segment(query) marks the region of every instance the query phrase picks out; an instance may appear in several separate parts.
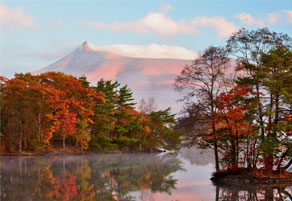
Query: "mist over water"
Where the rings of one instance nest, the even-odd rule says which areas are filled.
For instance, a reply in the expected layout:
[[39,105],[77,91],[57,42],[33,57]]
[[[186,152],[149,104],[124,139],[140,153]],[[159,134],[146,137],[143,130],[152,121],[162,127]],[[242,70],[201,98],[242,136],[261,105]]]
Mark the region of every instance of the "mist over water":
[[287,185],[238,187],[214,186],[209,179],[214,169],[212,152],[199,150],[195,147],[191,148],[183,148],[177,153],[149,154],[100,154],[76,156],[46,156],[24,157],[1,157],[1,177],[0,200],[18,201],[35,200],[92,200],[109,201],[113,200],[126,201],[139,200],[148,201],[165,201],[178,200],[182,201],[201,200],[210,201],[217,200],[291,200],[292,186]]

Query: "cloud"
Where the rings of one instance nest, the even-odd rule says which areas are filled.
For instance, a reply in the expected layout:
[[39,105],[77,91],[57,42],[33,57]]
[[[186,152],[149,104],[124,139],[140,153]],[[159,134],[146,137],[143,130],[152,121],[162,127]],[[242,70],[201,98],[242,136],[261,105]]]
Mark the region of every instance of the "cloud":
[[103,50],[115,53],[120,55],[132,57],[145,58],[170,58],[181,59],[192,60],[198,55],[195,52],[180,46],[169,45],[159,44],[151,43],[153,44],[145,45],[138,45],[120,44],[116,44],[98,47],[94,48],[98,50]]
[[204,26],[209,26],[214,27],[217,32],[219,37],[228,37],[234,32],[238,30],[238,27],[232,22],[227,21],[224,17],[219,16],[211,17],[206,16],[196,17],[191,21],[186,21],[182,19],[176,20],[167,15],[167,12],[174,9],[171,5],[165,4],[161,4],[160,8],[160,12],[149,12],[146,16],[135,21],[125,22],[116,21],[109,24],[101,22],[87,21],[81,21],[81,23],[85,24],[92,27],[103,30],[122,31],[127,31],[141,33],[150,32],[154,32],[165,35],[184,34],[198,34],[202,32],[197,27]]
[[164,80],[157,83],[159,85],[173,85],[174,84],[174,80]]
[[192,22],[193,25],[198,26],[209,26],[214,27],[219,37],[227,37],[238,30],[238,27],[232,22],[227,21],[224,17],[218,16],[211,17],[205,16],[201,16],[203,17],[195,17]]
[[251,14],[247,13],[239,13],[241,14],[237,14],[235,17],[241,21],[243,23],[249,25],[257,24],[258,25],[263,25],[263,24],[262,20],[255,19]]
[[4,5],[0,3],[0,24],[6,24],[19,26],[23,27],[27,27],[31,28],[36,26],[35,25],[34,18],[24,13],[21,7],[14,9],[9,8]]
[[174,8],[170,5],[162,4],[161,7],[161,12],[149,12],[146,16],[135,21],[129,22],[121,22],[117,21],[110,24],[108,24],[101,22],[83,21],[83,23],[95,28],[104,30],[107,29],[115,31],[129,31],[141,33],[146,32],[155,32],[161,34],[167,35],[178,34],[195,34],[200,32],[193,26],[184,22],[184,20],[179,20],[177,21],[166,15],[168,11]]
[[270,13],[267,15],[266,20],[269,24],[273,24],[278,22],[282,17],[282,14],[281,13],[273,12],[275,13]]
[[241,21],[243,23],[247,25],[256,25],[263,26],[267,24],[274,24],[278,22],[282,17],[282,12],[272,12],[274,13],[269,13],[266,17],[258,18],[253,17],[251,14],[247,13],[241,13],[236,15],[235,17]]
[[287,15],[287,19],[288,23],[292,23],[292,10],[283,10],[283,12]]
[[174,9],[173,6],[163,3],[162,3],[160,7],[161,12],[165,14],[169,11]]
[[[81,23],[85,24],[92,27],[103,30],[122,31],[135,32],[140,33],[153,32],[165,35],[184,34],[197,34],[201,33],[200,27],[210,27],[215,29],[219,38],[228,37],[238,30],[239,28],[235,23],[222,16],[197,16],[192,19],[186,20],[182,19],[178,20],[173,19],[167,14],[170,10],[174,9],[171,5],[165,4],[161,4],[160,8],[160,12],[150,12],[145,16],[137,20],[133,21],[124,22],[116,21],[112,23],[106,24],[108,23],[89,21],[82,21]],[[263,26],[271,24],[276,24],[286,15],[288,23],[292,23],[292,10],[281,10],[281,11],[269,13],[264,17],[260,17],[256,18],[249,13],[240,13],[234,16],[236,18],[242,23],[246,25],[256,25]]]
[[151,81],[143,81],[139,82],[135,82],[133,85],[136,87],[139,87],[144,86],[149,84],[153,84],[152,83]]

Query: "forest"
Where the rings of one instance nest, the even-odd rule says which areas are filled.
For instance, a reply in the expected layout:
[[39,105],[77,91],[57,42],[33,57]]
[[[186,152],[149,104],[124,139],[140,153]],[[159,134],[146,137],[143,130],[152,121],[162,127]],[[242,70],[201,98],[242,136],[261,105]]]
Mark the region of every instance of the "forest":
[[185,92],[184,103],[184,115],[178,119],[179,128],[187,134],[190,145],[197,141],[202,148],[212,149],[214,154],[216,171],[224,175],[226,169],[230,173],[247,175],[254,174],[270,175],[274,173],[278,175],[286,172],[292,165],[292,43],[291,37],[285,34],[273,32],[266,28],[251,31],[242,29],[230,36],[225,47],[218,47],[210,46],[190,65],[185,66],[181,73],[176,79],[176,90]]
[[79,78],[59,72],[48,72],[39,75],[25,74],[15,74],[14,78],[8,79],[1,76],[1,152],[39,152],[54,151],[54,147],[62,150],[69,149],[75,152],[87,150],[98,151],[114,150],[139,151],[156,151],[161,148],[166,149],[176,149],[181,140],[181,133],[174,130],[175,119],[169,108],[165,110],[154,110],[153,102],[150,98],[148,102],[143,99],[136,110],[132,92],[127,85],[121,86],[117,81],[105,80],[101,79],[95,86],[91,86],[84,75]]

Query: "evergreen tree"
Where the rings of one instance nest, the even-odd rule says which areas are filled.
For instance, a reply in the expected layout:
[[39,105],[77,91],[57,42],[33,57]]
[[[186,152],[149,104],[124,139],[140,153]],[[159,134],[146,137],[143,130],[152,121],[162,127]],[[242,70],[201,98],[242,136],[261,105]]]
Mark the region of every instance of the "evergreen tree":
[[94,108],[94,115],[93,119],[94,123],[91,128],[91,143],[90,141],[91,146],[102,150],[102,146],[111,146],[111,140],[113,136],[115,125],[117,121],[116,116],[117,111],[116,108],[118,96],[118,88],[120,84],[117,81],[113,82],[110,80],[106,81],[102,79],[98,82],[96,87],[91,87],[98,92],[102,92],[105,96],[105,102],[99,101],[101,100],[96,100]]
[[133,114],[134,107],[136,103],[133,103],[134,98],[132,97],[133,93],[128,87],[126,84],[125,86],[120,88],[118,94],[119,94],[117,102],[117,111],[116,116],[117,122],[115,126],[116,137],[120,137],[122,135],[127,135],[130,130],[138,124],[131,124],[132,120],[133,121],[137,118],[136,114]]

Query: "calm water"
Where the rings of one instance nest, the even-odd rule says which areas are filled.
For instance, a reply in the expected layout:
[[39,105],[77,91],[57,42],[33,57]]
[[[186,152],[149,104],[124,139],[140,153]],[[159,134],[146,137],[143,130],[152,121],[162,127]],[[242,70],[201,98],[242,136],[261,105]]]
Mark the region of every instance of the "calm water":
[[1,158],[1,177],[0,200],[18,201],[35,200],[41,201],[52,200],[87,200],[110,201],[114,200],[125,201],[139,200],[148,201],[184,201],[203,200],[207,201],[220,200],[292,200],[292,186],[247,186],[240,188],[221,187],[212,185],[209,179],[213,170],[212,157],[211,153],[203,153],[195,148],[190,149],[183,149],[179,154],[108,154],[102,155],[43,157]]

